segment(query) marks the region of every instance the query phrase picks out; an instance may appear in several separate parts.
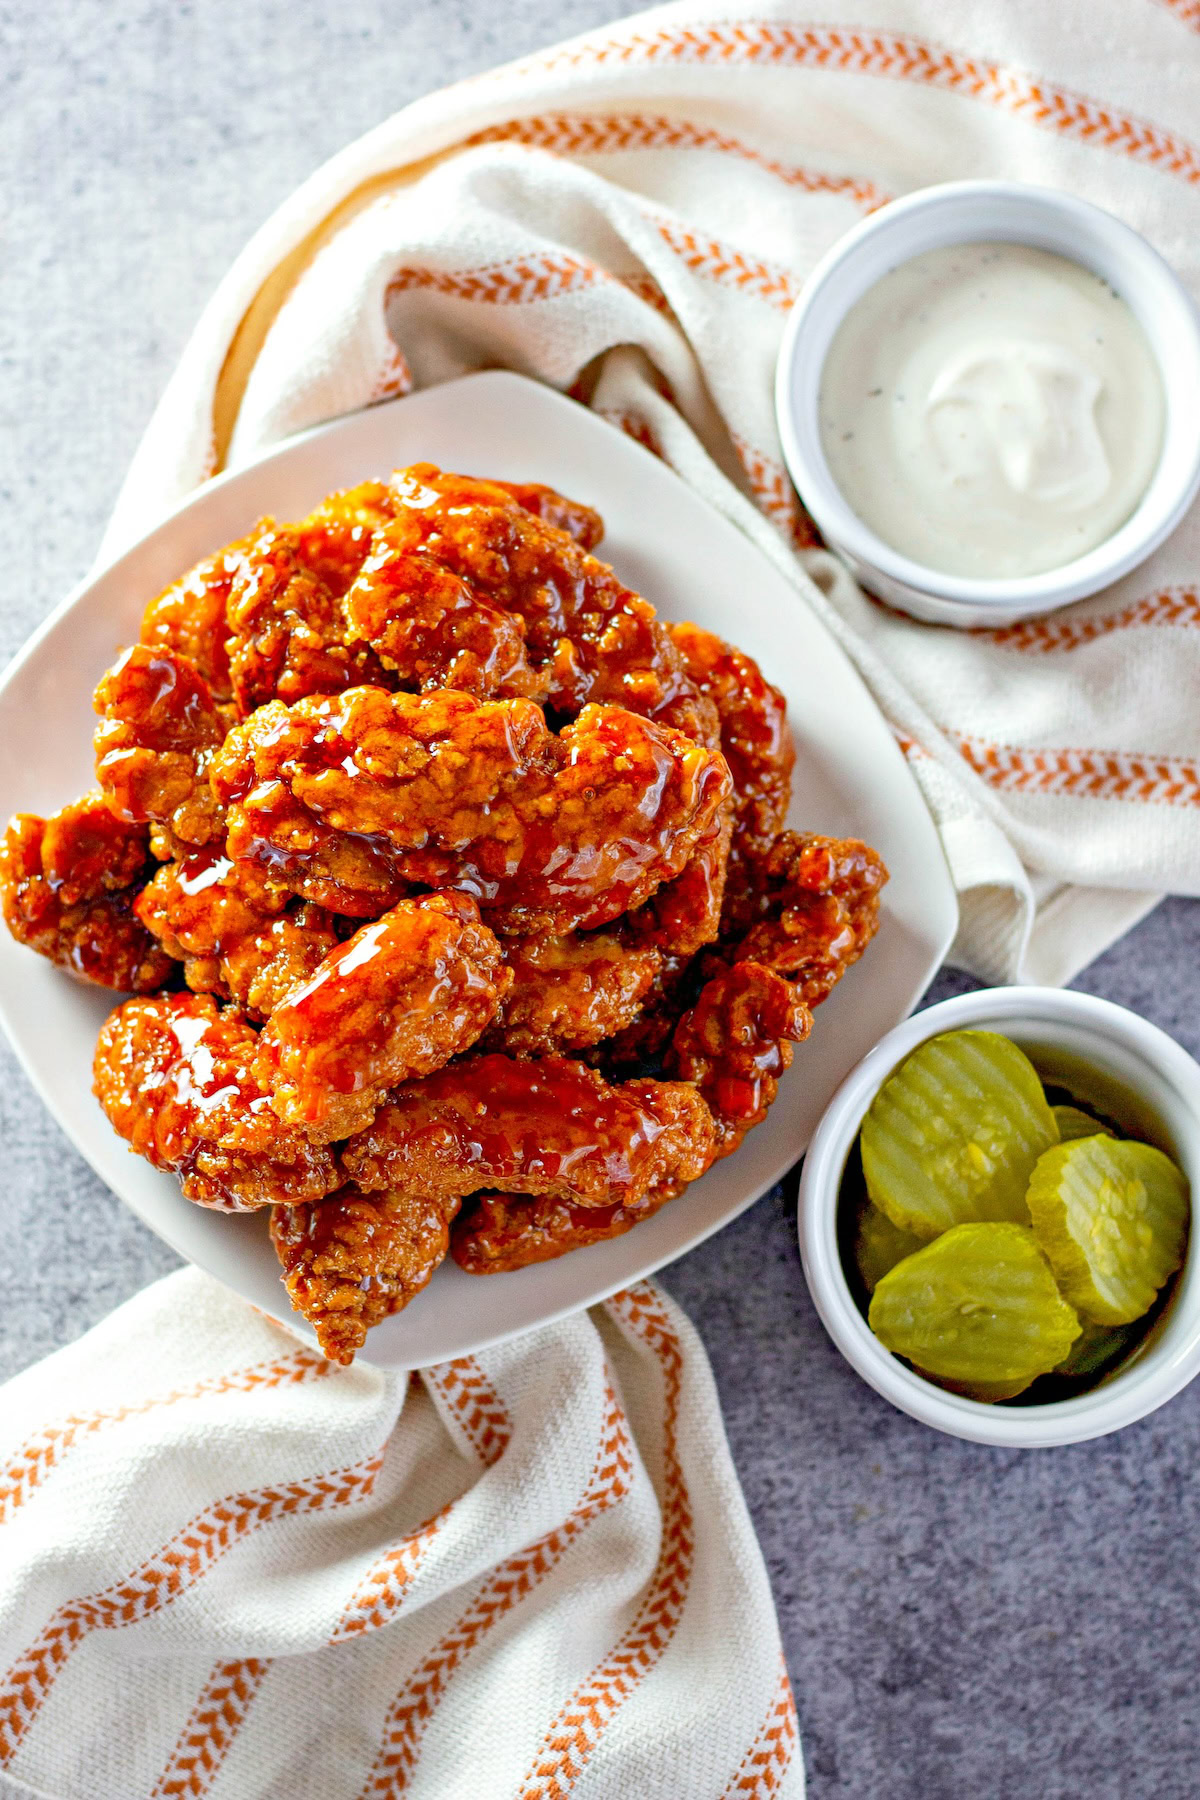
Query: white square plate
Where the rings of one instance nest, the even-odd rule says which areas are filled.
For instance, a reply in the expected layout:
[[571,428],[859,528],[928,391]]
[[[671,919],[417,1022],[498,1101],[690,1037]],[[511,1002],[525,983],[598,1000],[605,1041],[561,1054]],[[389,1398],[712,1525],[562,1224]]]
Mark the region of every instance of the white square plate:
[[[946,952],[956,925],[955,898],[935,829],[890,731],[845,656],[762,553],[655,458],[588,410],[521,376],[487,371],[318,427],[253,464],[208,483],[111,568],[67,599],[13,662],[0,685],[0,818],[20,809],[48,813],[92,785],[92,688],[121,646],[136,638],[145,601],[196,561],[244,533],[264,513],[288,520],[304,514],[326,493],[419,459],[478,474],[549,483],[600,508],[608,527],[601,554],[668,619],[690,618],[750,652],[786,694],[798,755],[790,823],[823,832],[861,837],[881,850],[891,870],[878,938],[821,1009],[767,1120],[740,1149],[663,1210],[623,1237],[520,1272],[479,1279],[447,1263],[415,1303],[371,1332],[368,1355],[378,1365],[403,1369],[464,1354],[592,1303],[680,1255],[736,1216],[796,1162],[843,1075],[913,1006]],[[0,930],[0,1017],[34,1085],[57,1120],[98,1174],[172,1247],[266,1311],[308,1333],[289,1309],[263,1214],[224,1217],[184,1201],[174,1180],[132,1155],[112,1131],[90,1091],[95,1035],[113,1000],[107,992],[78,985]]]

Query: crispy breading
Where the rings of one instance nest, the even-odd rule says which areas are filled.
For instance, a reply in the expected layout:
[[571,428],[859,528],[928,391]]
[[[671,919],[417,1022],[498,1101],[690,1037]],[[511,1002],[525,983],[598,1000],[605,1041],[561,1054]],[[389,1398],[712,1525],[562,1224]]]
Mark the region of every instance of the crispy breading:
[[323,959],[341,941],[334,915],[310,902],[296,902],[288,890],[270,885],[253,865],[232,863],[219,848],[213,846],[161,865],[136,900],[136,914],[172,957],[183,962],[185,979],[192,990],[229,998],[252,1018],[266,1019],[287,995],[311,977]]
[[100,718],[95,734],[97,780],[108,804],[118,818],[131,823],[154,822],[165,826],[175,840],[198,847],[220,837],[223,818],[208,782],[208,765],[225,738],[227,725],[196,665],[177,652],[137,644],[125,652],[99,682],[93,703]]
[[13,937],[79,978],[125,992],[152,992],[171,978],[174,964],[134,915],[137,896],[150,871],[147,828],[116,819],[101,795],[88,795],[48,817],[20,813],[10,821],[0,846],[0,896],[5,920]]
[[473,899],[446,892],[403,901],[377,921],[364,926],[324,958],[311,977],[276,1008],[260,1039],[252,1070],[279,1117],[320,1143],[346,1137],[368,1125],[386,1089],[433,1072],[474,1044],[496,1013],[513,976],[503,965],[500,943],[481,921]]
[[848,968],[860,957],[877,930],[881,892],[889,876],[880,855],[861,842],[787,831],[763,848],[748,848],[731,870],[717,954],[725,962],[750,959],[788,977],[809,1007],[821,1004]]
[[676,1196],[686,1183],[664,1183],[639,1205],[617,1205],[601,1208],[581,1206],[553,1196],[527,1196],[485,1193],[472,1200],[460,1215],[451,1232],[451,1252],[456,1263],[468,1273],[482,1275],[507,1272],[560,1257],[572,1251],[625,1234]]
[[587,1066],[561,1056],[524,1059],[483,1053],[396,1089],[367,1129],[349,1140],[341,1157],[347,1175],[365,1190],[459,1198],[481,1189],[557,1196],[587,1206],[637,1205],[664,1183],[691,1180],[712,1160],[713,1134],[707,1107],[694,1088],[679,1083],[648,1081],[613,1087]]
[[361,687],[333,697],[310,697],[289,708],[274,701],[232,732],[212,764],[213,789],[229,809],[228,853],[256,863],[298,893],[351,916],[376,916],[412,885],[456,888],[477,898],[489,925],[516,933],[600,926],[640,903],[683,868],[726,800],[730,776],[721,756],[666,728],[615,707],[589,706],[557,735],[549,732],[540,709],[527,699],[480,703],[452,690],[417,697]]
[[748,1130],[762,1121],[776,1094],[779,1076],[791,1065],[793,1044],[806,1038],[812,1026],[812,1014],[786,979],[754,962],[741,961],[710,979],[677,1025],[664,1063],[668,1074],[694,1084],[707,1103],[715,1123],[718,1156],[728,1155],[739,1145]]
[[[471,680],[479,683],[491,658],[489,679],[496,679],[507,657],[517,686],[480,687],[478,692],[538,692],[555,712],[573,717],[589,702],[617,705],[672,726],[713,747],[719,736],[715,707],[689,676],[684,657],[649,602],[623,585],[610,568],[550,519],[556,509],[547,501],[533,512],[501,484],[445,473],[431,464],[417,464],[392,476],[395,512],[386,529],[390,575],[382,588],[366,580],[345,596],[350,627],[385,657],[413,654],[407,642],[405,561],[412,560],[411,587],[424,606],[435,569],[440,603],[465,631],[472,597],[484,611],[486,652],[472,648]],[[510,638],[497,636],[503,614],[518,620],[524,640],[520,659]],[[437,680],[429,649],[423,681]],[[528,667],[537,677],[535,686],[526,686]],[[457,655],[456,626],[448,648]]]
[[789,807],[795,751],[782,692],[766,680],[753,658],[693,623],[683,622],[670,626],[671,638],[684,656],[689,675],[699,690],[714,702],[720,721],[720,744],[733,776],[737,837],[764,846],[783,828]]
[[126,1001],[111,1014],[101,1031],[94,1060],[94,1091],[115,1130],[155,1166],[178,1174],[185,1197],[221,1211],[247,1211],[268,1204],[321,1198],[341,1181],[331,1152],[281,1123],[251,1071],[258,1036],[242,1015],[231,1009],[221,1012],[210,995],[158,994]]
[[274,1207],[269,1227],[292,1306],[314,1326],[321,1350],[332,1361],[348,1365],[364,1343],[368,1329],[402,1308],[426,1285],[448,1250],[450,1220],[457,1209],[458,1201],[363,1194],[350,1184],[319,1201]]
[[330,694],[361,684],[395,685],[368,646],[347,640],[342,605],[328,584],[301,561],[302,539],[297,531],[264,520],[240,557],[226,597],[226,642],[231,691],[240,718],[275,698],[289,703],[310,694]]
[[505,957],[514,979],[497,1020],[482,1040],[486,1047],[528,1054],[562,1049],[577,1050],[597,1044],[629,1025],[637,1016],[662,963],[662,953],[652,946],[631,946],[620,931],[606,930],[592,933],[542,934],[505,941]]

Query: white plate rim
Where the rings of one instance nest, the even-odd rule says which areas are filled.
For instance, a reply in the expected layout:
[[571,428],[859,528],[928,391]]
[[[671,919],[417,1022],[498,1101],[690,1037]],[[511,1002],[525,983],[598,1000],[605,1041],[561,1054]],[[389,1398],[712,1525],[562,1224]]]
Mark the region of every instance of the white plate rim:
[[[466,390],[478,408],[541,408],[559,430],[605,433],[607,451],[633,461],[648,482],[660,482],[664,476],[705,515],[708,528],[727,537],[765,581],[786,585],[786,579],[751,540],[643,447],[595,414],[549,387],[508,371],[489,369],[314,426],[263,453],[260,457],[211,479],[180,502],[110,564],[92,570],[36,628],[0,676],[0,718],[20,684],[22,673],[67,619],[86,606],[95,589],[136,567],[151,546],[164,542],[182,523],[216,508],[216,498],[235,485],[251,485],[316,443],[352,442],[363,422],[418,403],[435,406]],[[669,1246],[651,1251],[648,1234],[635,1269],[588,1284],[588,1292],[538,1310],[535,1317],[476,1335],[424,1357],[406,1353],[398,1360],[376,1341],[395,1320],[376,1328],[362,1358],[398,1370],[469,1353],[572,1314],[664,1266],[722,1229],[781,1179],[787,1168],[747,1184],[740,1198]],[[910,791],[910,824],[923,823],[929,860],[929,932],[925,967],[896,997],[893,1024],[909,1012],[946,954],[957,925],[957,902],[937,831],[897,745],[884,725],[893,776],[902,776]],[[151,1216],[96,1154],[93,1135],[64,1108],[12,1016],[6,989],[0,984],[0,1021],[25,1073],[49,1112],[87,1163],[150,1228],[188,1261],[197,1261],[181,1226],[174,1232],[169,1221]],[[803,629],[821,640],[824,652],[858,692],[858,698],[881,725],[881,714],[843,650],[806,608]],[[276,1305],[255,1294],[253,1301],[302,1338],[314,1341],[309,1327],[290,1312],[281,1286]],[[488,1277],[488,1283],[531,1278],[610,1248],[607,1244],[509,1277]],[[258,1217],[222,1217],[221,1224],[239,1231]],[[652,1219],[616,1243],[629,1245],[656,1222]],[[208,1272],[250,1298],[246,1289],[211,1267]],[[788,1167],[803,1153],[799,1145]]]

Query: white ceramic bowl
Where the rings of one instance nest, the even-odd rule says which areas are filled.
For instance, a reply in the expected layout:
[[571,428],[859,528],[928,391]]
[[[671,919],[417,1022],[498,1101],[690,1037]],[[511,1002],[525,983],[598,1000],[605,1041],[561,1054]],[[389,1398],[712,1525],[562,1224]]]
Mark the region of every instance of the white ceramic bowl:
[[[1106,587],[1145,560],[1179,523],[1200,487],[1200,320],[1190,297],[1169,266],[1144,239],[1109,213],[1063,192],[1017,183],[968,180],[922,189],[876,211],[839,241],[814,270],[788,318],[777,367],[776,408],[785,458],[799,493],[830,547],[839,553],[865,588],[917,618],[962,626],[998,626],[1055,609]],[[819,439],[818,400],[823,364],[832,339],[848,309],[889,270],[921,253],[956,243],[1011,241],[1064,255],[1103,276],[1136,314],[1163,373],[1166,410],[1163,447],[1156,473],[1135,512],[1109,539],[1061,568],[1018,579],[978,581],[927,568],[886,545],[851,509],[830,474]]]
[[917,1045],[949,1029],[984,1028],[1004,1033],[1025,1050],[1041,1074],[1136,1128],[1176,1160],[1200,1198],[1200,1065],[1163,1031],[1114,1003],[1067,990],[1013,987],[984,990],[948,1000],[910,1018],[885,1036],[844,1082],[827,1109],[808,1150],[799,1191],[799,1236],[805,1275],[820,1317],[844,1356],[877,1391],[910,1416],[956,1437],[1010,1448],[1071,1444],[1108,1433],[1143,1417],[1168,1400],[1200,1372],[1200,1231],[1192,1230],[1184,1265],[1167,1308],[1145,1340],[1118,1369],[1081,1396],[1039,1405],[991,1406],[952,1395],[913,1373],[875,1338],[854,1299],[839,1254],[837,1216],[844,1168],[863,1118],[882,1083]]

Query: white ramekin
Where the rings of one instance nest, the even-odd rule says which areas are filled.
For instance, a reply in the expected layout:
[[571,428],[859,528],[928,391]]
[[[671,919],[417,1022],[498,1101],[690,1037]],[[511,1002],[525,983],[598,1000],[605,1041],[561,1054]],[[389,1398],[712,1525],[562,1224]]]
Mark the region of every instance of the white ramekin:
[[[1105,588],[1147,558],[1178,524],[1200,488],[1200,319],[1190,297],[1169,266],[1143,238],[1106,211],[1063,192],[1019,183],[967,180],[922,189],[877,210],[839,241],[814,270],[793,308],[783,338],[776,375],[776,410],[785,457],[796,488],[827,542],[869,591],[918,618],[961,626],[998,626],[1051,610]],[[847,310],[889,270],[923,252],[950,244],[1007,240],[1059,253],[1101,274],[1125,300],[1139,321],[1162,371],[1166,408],[1163,450],[1152,482],[1132,516],[1105,542],[1059,569],[1020,579],[976,580],[932,570],[892,549],[854,514],[831,476],[821,445],[817,412],[821,372],[830,343]]]
[[[886,1078],[918,1044],[947,1030],[980,1027],[1006,1033],[1028,1053],[1046,1079],[1061,1079],[1071,1064],[1085,1065],[1097,1075],[1096,1102],[1114,1112],[1111,1083],[1127,1097],[1119,1111],[1143,1108],[1137,1123],[1180,1163],[1195,1197],[1200,1195],[1200,1065],[1164,1032],[1122,1007],[1096,997],[1057,988],[992,988],[953,998],[915,1015],[890,1032],[849,1075],[829,1105],[807,1153],[799,1192],[799,1237],[805,1275],[819,1315],[837,1346],[859,1373],[883,1396],[916,1419],[956,1437],[1007,1447],[1061,1446],[1106,1434],[1143,1417],[1168,1400],[1200,1372],[1200,1229],[1190,1233],[1187,1256],[1166,1313],[1126,1364],[1091,1390],[1071,1399],[1023,1407],[986,1405],[948,1393],[913,1373],[875,1338],[852,1295],[841,1260],[837,1228],[840,1189],[848,1155],[869,1105]],[[1072,1070],[1072,1089],[1081,1092],[1077,1068]]]

